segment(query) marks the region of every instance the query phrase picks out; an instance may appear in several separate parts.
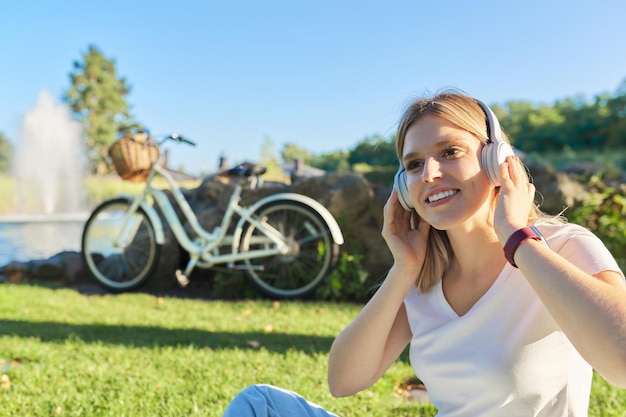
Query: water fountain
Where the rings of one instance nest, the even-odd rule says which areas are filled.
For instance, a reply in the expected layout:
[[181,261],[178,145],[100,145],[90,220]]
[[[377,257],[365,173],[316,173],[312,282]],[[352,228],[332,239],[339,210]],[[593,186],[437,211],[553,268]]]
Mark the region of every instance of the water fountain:
[[48,91],[42,90],[38,96],[35,108],[26,113],[23,119],[21,133],[17,146],[17,153],[13,173],[15,180],[14,212],[0,217],[0,266],[11,261],[26,261],[47,257],[65,250],[78,250],[80,246],[80,233],[87,214],[84,205],[83,188],[84,174],[82,128],[79,123],[73,120],[68,106],[56,102]]
[[79,212],[81,207],[82,193],[82,186],[84,175],[82,129],[79,123],[72,119],[68,105],[56,103],[48,91],[42,90],[38,97],[36,107],[24,116],[14,173],[17,181],[17,212],[24,215],[40,215],[51,216]]

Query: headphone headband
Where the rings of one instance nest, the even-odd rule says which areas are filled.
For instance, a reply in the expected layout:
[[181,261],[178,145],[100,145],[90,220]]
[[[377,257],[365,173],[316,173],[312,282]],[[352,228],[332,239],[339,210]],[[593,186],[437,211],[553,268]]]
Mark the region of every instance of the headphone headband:
[[490,107],[478,99],[474,99],[476,103],[480,106],[486,116],[487,134],[490,143],[504,142],[501,135],[501,128],[497,117]]

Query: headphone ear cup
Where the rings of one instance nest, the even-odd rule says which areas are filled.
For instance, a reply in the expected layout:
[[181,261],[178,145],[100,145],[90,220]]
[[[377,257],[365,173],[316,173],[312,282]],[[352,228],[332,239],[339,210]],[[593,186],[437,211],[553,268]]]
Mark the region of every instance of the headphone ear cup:
[[505,161],[507,157],[514,154],[512,147],[502,139],[500,125],[496,115],[488,106],[479,100],[475,100],[477,104],[481,107],[486,117],[487,127],[487,132],[489,140],[484,146],[481,153],[481,162],[484,170],[492,185],[497,186],[501,186],[500,171],[500,165]]
[[487,143],[483,148],[481,154],[481,160],[483,168],[492,185],[497,186],[501,186],[500,171],[500,165],[505,161],[508,156],[514,155],[513,149],[508,143],[501,141],[494,141],[496,142]]
[[404,209],[408,211],[412,211],[414,207],[411,202],[407,184],[406,183],[406,173],[403,167],[400,167],[396,173],[394,177],[394,187],[397,192],[399,201]]

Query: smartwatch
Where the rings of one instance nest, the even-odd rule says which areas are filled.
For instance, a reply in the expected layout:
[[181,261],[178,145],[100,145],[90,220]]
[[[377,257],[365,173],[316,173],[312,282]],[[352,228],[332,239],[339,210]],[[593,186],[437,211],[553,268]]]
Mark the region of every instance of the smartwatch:
[[504,247],[504,253],[507,260],[513,267],[518,268],[514,261],[514,256],[517,249],[522,242],[529,239],[540,241],[547,245],[543,236],[535,226],[531,224],[531,226],[520,229],[513,233],[509,238],[506,243]]

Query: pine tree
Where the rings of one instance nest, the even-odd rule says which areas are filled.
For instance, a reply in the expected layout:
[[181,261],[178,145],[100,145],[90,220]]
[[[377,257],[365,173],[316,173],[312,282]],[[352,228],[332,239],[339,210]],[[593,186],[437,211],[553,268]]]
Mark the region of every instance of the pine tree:
[[93,171],[101,174],[107,170],[107,151],[111,144],[116,140],[119,133],[125,130],[130,126],[135,125],[129,113],[129,106],[126,99],[131,89],[124,77],[118,77],[114,60],[106,58],[95,45],[90,45],[87,52],[82,57],[82,61],[74,61],[74,71],[70,73],[71,87],[66,93],[64,99],[70,107],[76,119],[83,123],[89,164]]

